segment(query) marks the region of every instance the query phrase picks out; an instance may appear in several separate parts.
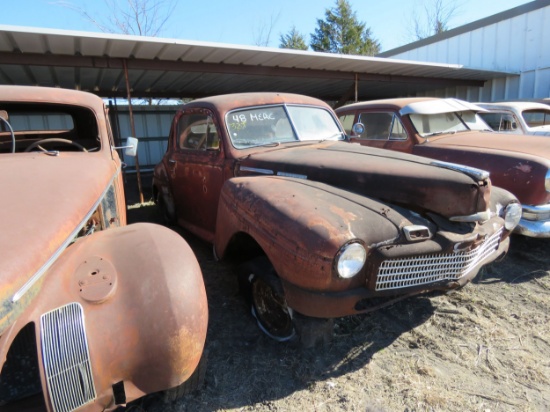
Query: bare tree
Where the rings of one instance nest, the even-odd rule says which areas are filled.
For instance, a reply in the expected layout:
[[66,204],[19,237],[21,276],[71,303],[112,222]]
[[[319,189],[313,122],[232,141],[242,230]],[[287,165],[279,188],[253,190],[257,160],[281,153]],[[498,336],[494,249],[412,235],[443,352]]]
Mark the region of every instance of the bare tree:
[[417,8],[412,12],[412,18],[409,30],[411,37],[415,40],[420,40],[449,30],[449,23],[459,12],[460,6],[456,0],[425,0],[422,7],[424,13],[418,13]]
[[[158,36],[173,13],[177,4],[177,0],[104,0],[105,8],[105,14],[93,15],[85,9],[77,6],[68,1],[63,0],[56,3],[57,4],[71,9],[77,12],[82,16],[93,24],[103,32],[154,37]],[[145,103],[149,105],[156,104],[162,104],[163,99],[149,99],[132,99],[133,103],[140,104]]]
[[104,15],[93,15],[83,8],[76,6],[68,1],[61,1],[57,3],[74,10],[92,23],[103,32],[155,37],[161,33],[165,25],[173,13],[177,4],[177,0],[104,0],[106,11]]
[[270,15],[268,22],[264,21],[259,21],[259,26],[254,28],[253,31],[254,41],[254,45],[266,47],[269,46],[271,36],[273,28],[280,16],[280,11],[276,16]]

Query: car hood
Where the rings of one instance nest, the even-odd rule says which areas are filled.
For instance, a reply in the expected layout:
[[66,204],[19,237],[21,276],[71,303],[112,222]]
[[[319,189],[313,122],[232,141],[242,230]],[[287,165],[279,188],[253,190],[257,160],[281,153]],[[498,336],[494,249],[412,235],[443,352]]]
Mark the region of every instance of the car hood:
[[535,136],[527,135],[517,135],[505,133],[489,132],[460,132],[453,134],[446,134],[429,138],[426,145],[448,146],[465,147],[483,149],[489,149],[509,151],[531,155],[544,157],[550,160],[550,145],[547,139]]
[[73,237],[90,212],[94,210],[96,204],[107,187],[105,183],[116,173],[115,164],[99,153],[62,153],[56,156],[34,153],[23,154],[4,154],[0,156],[0,184],[4,201],[0,217],[0,334],[24,309],[36,294],[43,277],[38,278],[34,287],[19,298],[17,294],[29,280],[46,271],[57,255]]
[[526,135],[516,135],[500,133],[463,132],[434,138],[423,144],[414,146],[414,154],[467,165],[488,170],[491,174],[492,184],[503,188],[514,194],[522,204],[535,205],[545,204],[550,201],[550,194],[546,189],[545,178],[550,167],[550,142],[547,137]]
[[486,179],[478,179],[457,171],[432,165],[437,161],[407,154],[342,142],[324,142],[317,144],[289,144],[244,157],[240,161],[238,175],[263,174],[303,178],[321,182],[372,198],[402,206],[417,212],[433,212],[446,217],[470,215],[488,209],[491,183]]

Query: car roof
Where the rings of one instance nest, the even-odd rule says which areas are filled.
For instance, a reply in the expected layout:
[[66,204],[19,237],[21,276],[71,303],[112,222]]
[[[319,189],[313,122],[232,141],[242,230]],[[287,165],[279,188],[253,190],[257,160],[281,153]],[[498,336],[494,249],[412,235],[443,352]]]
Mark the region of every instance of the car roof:
[[459,112],[473,110],[471,111],[482,112],[486,110],[472,103],[458,99],[452,98],[443,98],[425,97],[423,98],[399,98],[375,100],[350,104],[336,110],[338,112],[350,109],[361,109],[374,108],[398,110],[403,115],[414,113],[421,114],[431,114],[455,112]]
[[528,102],[512,101],[510,102],[504,102],[484,103],[486,102],[475,103],[478,105],[489,110],[508,110],[515,109],[519,111],[538,109],[539,110],[550,110],[550,106],[542,103],[532,102]]
[[59,88],[35,86],[26,86],[0,85],[0,102],[17,102],[39,104],[39,103],[48,104],[62,104],[87,107],[91,108],[98,112],[102,112],[104,104],[101,98],[93,94],[86,92],[74,90]]
[[434,97],[407,97],[405,98],[394,98],[374,100],[354,103],[349,104],[336,109],[337,112],[346,110],[351,109],[356,109],[369,108],[373,106],[382,108],[400,109],[412,103],[419,102],[428,101],[438,99]]
[[321,100],[311,97],[303,95],[289,93],[261,92],[252,92],[250,93],[238,93],[213,96],[194,100],[182,106],[182,109],[196,107],[209,107],[217,111],[222,114],[233,109],[274,104],[297,104],[321,106],[330,109],[330,106]]

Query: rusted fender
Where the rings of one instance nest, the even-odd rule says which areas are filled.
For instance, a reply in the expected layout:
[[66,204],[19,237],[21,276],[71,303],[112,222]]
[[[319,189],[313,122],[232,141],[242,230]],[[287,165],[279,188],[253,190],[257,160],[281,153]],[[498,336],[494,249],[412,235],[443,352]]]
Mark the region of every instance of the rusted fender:
[[[93,376],[97,394],[96,401],[78,410],[97,411],[114,408],[112,385],[123,380],[127,403],[145,394],[175,387],[189,378],[198,364],[204,347],[208,318],[207,300],[200,267],[191,249],[178,234],[162,226],[144,223],[99,232],[79,240],[67,249],[46,275],[41,293],[3,337],[7,337],[0,349],[0,360],[5,358],[7,349],[18,330],[31,321],[39,328],[41,314],[72,302],[79,302],[83,308]],[[39,351],[43,389],[46,388],[42,366],[42,355]],[[37,329],[37,345],[41,335]]]
[[280,277],[300,287],[316,290],[344,290],[354,283],[360,284],[365,281],[360,275],[351,280],[339,279],[333,272],[333,259],[340,248],[349,241],[358,240],[368,249],[372,245],[396,239],[400,236],[400,227],[410,223],[408,219],[384,203],[321,183],[309,180],[281,177],[256,177],[235,178],[228,180],[223,187],[219,203],[215,243],[215,250],[219,258],[223,258],[232,239],[239,233],[247,233],[258,243],[271,261]]

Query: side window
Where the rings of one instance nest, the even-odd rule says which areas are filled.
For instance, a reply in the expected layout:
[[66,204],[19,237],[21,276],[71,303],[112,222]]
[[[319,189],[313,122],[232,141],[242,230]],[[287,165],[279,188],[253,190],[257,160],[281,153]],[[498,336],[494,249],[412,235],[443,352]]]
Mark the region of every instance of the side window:
[[355,117],[355,113],[350,113],[352,114],[343,114],[339,116],[339,119],[347,135],[350,136],[352,131],[353,122]]
[[529,127],[535,127],[544,126],[550,124],[550,111],[538,110],[528,110],[522,112],[522,115]]
[[517,128],[517,124],[513,116],[509,114],[492,112],[488,112],[486,113],[479,113],[479,115],[494,131],[509,132],[514,132]]
[[361,113],[359,117],[359,122],[365,126],[365,132],[360,137],[365,139],[380,140],[388,140],[389,138],[392,125],[393,113],[385,112],[378,112],[374,113]]
[[177,126],[177,148],[184,150],[199,150],[203,151],[210,150],[215,150],[219,149],[219,137],[217,129],[211,116],[203,113],[192,113],[190,114],[184,114],[180,119]]
[[390,136],[390,140],[405,140],[407,139],[407,135],[406,131],[397,115],[394,114],[392,124]]

